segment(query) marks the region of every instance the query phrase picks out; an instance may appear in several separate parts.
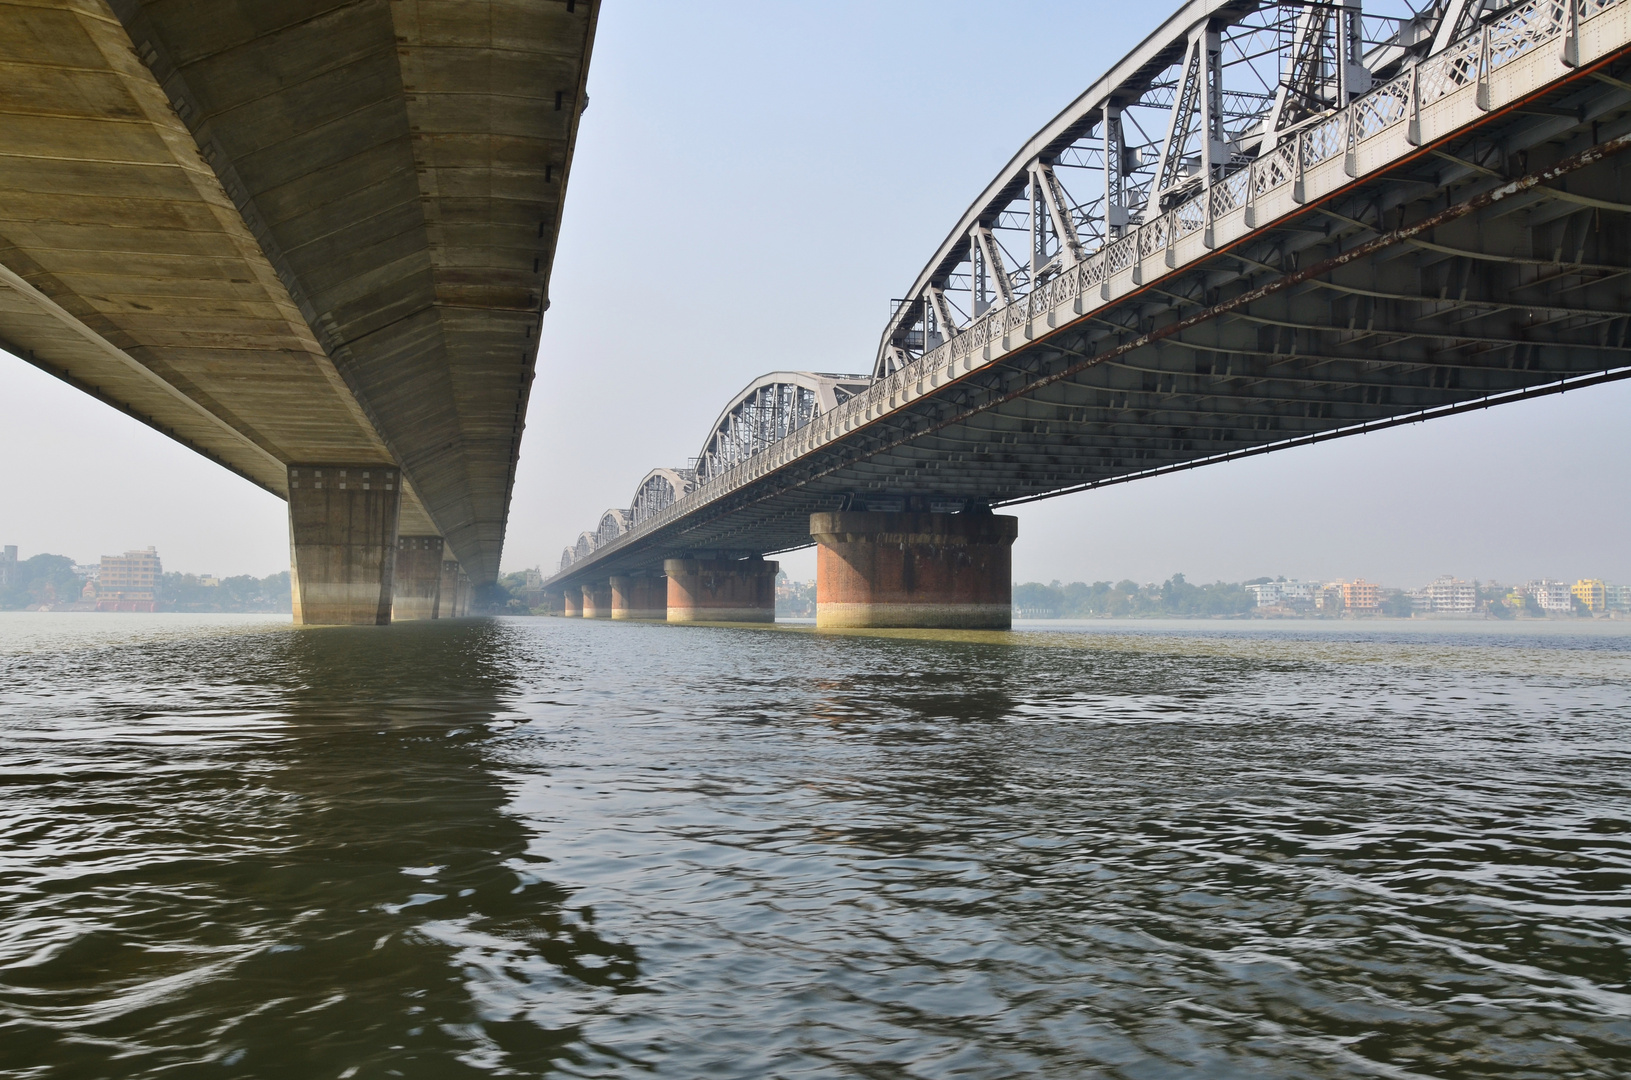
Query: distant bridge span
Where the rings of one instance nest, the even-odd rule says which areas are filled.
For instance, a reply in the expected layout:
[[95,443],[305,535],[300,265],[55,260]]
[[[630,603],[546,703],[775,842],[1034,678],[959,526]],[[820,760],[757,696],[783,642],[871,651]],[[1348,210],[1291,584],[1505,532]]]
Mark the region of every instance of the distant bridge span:
[[870,529],[931,560],[950,519],[848,520],[854,513],[972,516],[1006,505],[1631,376],[1631,155],[1631,3],[1626,0],[1442,0],[1425,12],[1363,13],[1357,1],[1326,3],[1192,0],[1027,143],[966,212],[891,314],[867,376],[850,379],[846,397],[785,427],[759,412],[735,420],[756,433],[727,469],[685,474],[662,507],[566,552],[548,587],[566,590],[677,566],[673,559],[723,563],[810,545],[818,527],[855,541]]

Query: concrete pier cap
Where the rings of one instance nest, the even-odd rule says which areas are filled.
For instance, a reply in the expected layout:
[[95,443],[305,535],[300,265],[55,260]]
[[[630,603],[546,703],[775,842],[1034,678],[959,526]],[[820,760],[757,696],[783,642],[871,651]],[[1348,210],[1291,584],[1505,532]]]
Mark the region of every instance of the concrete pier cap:
[[775,622],[775,583],[780,564],[755,557],[746,559],[669,559],[664,562],[667,585],[666,620],[670,622]]
[[817,544],[817,627],[1008,629],[1012,623],[1011,549],[1018,533],[1018,518],[986,512],[947,513],[858,511],[812,514],[809,529]]

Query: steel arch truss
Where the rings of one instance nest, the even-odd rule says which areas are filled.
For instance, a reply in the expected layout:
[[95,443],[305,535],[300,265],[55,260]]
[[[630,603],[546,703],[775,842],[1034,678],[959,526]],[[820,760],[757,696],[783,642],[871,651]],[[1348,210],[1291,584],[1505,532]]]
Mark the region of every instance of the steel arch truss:
[[1372,12],[1361,11],[1360,0],[1192,0],[1025,145],[962,217],[903,300],[895,301],[875,359],[874,377],[886,377],[956,335],[993,307],[1006,306],[1148,222],[1187,205],[1204,214],[1212,192],[1295,135],[1449,42],[1441,26],[1467,25],[1497,0],[1441,0],[1419,13],[1404,0],[1372,0]]
[[870,385],[868,377],[806,372],[779,371],[762,376],[733,398],[713,424],[697,458],[696,475],[698,484],[704,484],[835,408]]
[[641,482],[636,491],[631,510],[631,524],[637,525],[657,514],[680,499],[695,486],[695,470],[658,468],[651,471]]

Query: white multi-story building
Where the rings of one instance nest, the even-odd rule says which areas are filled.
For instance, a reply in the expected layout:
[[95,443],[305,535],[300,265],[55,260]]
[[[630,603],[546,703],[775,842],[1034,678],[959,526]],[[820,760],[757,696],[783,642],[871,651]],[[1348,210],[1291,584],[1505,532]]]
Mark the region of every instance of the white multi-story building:
[[1611,585],[1605,585],[1607,606],[1611,610],[1631,610],[1631,585]]
[[1458,579],[1445,574],[1423,588],[1412,593],[1413,604],[1433,613],[1447,613],[1464,614],[1474,612],[1478,607],[1477,588],[1474,582]]
[[1319,594],[1319,586],[1315,583],[1292,580],[1282,580],[1247,586],[1247,590],[1254,594],[1256,607],[1265,607],[1304,604],[1312,604]]
[[1533,597],[1542,610],[1549,613],[1574,613],[1574,602],[1570,585],[1566,583],[1547,579],[1530,581],[1526,586],[1529,595]]

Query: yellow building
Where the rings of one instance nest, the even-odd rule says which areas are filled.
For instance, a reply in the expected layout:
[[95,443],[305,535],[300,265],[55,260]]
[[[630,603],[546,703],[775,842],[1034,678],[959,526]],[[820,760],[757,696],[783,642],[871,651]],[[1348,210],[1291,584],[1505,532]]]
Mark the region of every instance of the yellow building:
[[150,547],[144,551],[127,551],[123,556],[102,556],[100,570],[96,584],[96,610],[101,611],[126,612],[151,612],[156,611],[162,566],[155,549]]
[[1586,606],[1591,612],[1596,613],[1606,610],[1606,590],[1604,582],[1598,579],[1579,579],[1571,589],[1572,596]]

